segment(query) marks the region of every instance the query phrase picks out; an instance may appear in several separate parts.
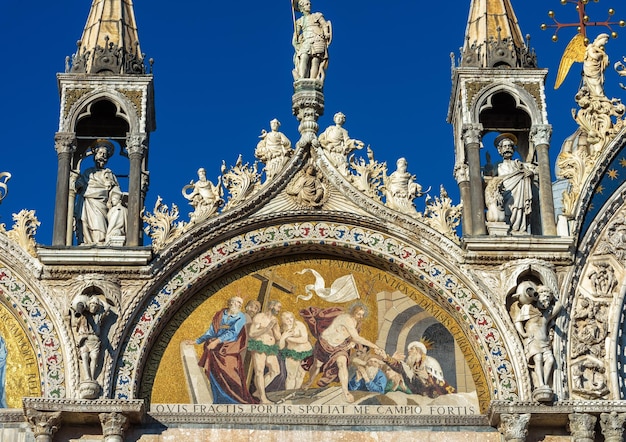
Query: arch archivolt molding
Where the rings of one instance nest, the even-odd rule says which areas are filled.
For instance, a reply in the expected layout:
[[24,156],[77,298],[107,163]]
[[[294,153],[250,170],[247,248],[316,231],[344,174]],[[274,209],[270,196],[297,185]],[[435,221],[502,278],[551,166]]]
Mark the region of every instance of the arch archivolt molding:
[[[63,320],[57,308],[53,308],[45,298],[46,289],[36,282],[39,278],[34,274],[27,277],[20,272],[31,271],[30,259],[25,258],[23,264],[7,263],[4,255],[0,261],[0,303],[18,319],[35,351],[41,382],[41,392],[43,396],[51,398],[65,398],[67,390],[66,385],[66,353],[60,342],[72,342],[63,325]],[[0,245],[4,251],[10,253],[11,249],[5,241],[1,241]],[[11,256],[21,261],[19,257]],[[26,285],[25,280],[30,282]]]
[[492,108],[491,100],[495,94],[502,92],[508,94],[515,100],[516,108],[525,111],[530,117],[532,124],[544,124],[544,119],[541,111],[536,104],[537,100],[530,92],[516,84],[505,82],[500,82],[494,83],[490,82],[488,86],[485,87],[474,96],[469,104],[472,121],[480,121],[480,115],[483,110]]
[[414,285],[449,316],[461,330],[471,347],[467,352],[473,353],[482,365],[482,375],[488,385],[489,400],[517,400],[528,396],[527,388],[520,388],[520,384],[529,385],[523,357],[506,338],[514,333],[512,326],[502,319],[496,310],[490,308],[489,294],[482,293],[458,271],[458,265],[436,260],[405,240],[367,228],[339,222],[285,222],[253,229],[217,243],[147,290],[144,300],[127,319],[128,326],[120,337],[117,363],[112,367],[116,375],[110,396],[116,399],[131,399],[137,396],[142,374],[141,369],[156,338],[176,309],[208,282],[241,265],[289,253],[316,252],[347,257],[367,263],[376,263],[377,267],[390,271]]
[[[117,108],[117,116],[127,121],[131,132],[136,131],[140,126],[140,116],[142,102],[134,103],[126,94],[108,87],[101,87],[89,90],[78,87],[78,94],[72,89],[66,90],[65,103],[68,107],[66,113],[61,121],[60,131],[69,132],[73,132],[80,119],[90,114],[89,106],[101,99],[107,100],[114,104]],[[143,88],[136,91],[143,93]]]
[[626,294],[626,209],[621,192],[616,192],[588,230],[588,234],[581,243],[580,250],[586,250],[563,286],[570,295],[565,305],[571,313],[566,320],[565,329],[569,330],[565,335],[568,339],[557,340],[561,353],[567,355],[568,384],[570,396],[574,399],[621,399],[624,389],[620,382],[624,373],[622,348],[624,344],[623,330],[626,325],[626,316],[623,311]]

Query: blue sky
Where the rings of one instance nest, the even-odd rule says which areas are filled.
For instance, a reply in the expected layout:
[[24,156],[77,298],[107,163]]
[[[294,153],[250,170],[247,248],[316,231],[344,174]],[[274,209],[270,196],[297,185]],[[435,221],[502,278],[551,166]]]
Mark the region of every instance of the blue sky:
[[[196,177],[198,167],[206,168],[208,178],[215,182],[223,160],[232,166],[241,152],[244,162],[254,162],[254,149],[262,129],[269,129],[269,121],[277,117],[282,123],[281,129],[294,143],[298,140],[297,121],[291,111],[292,79],[292,21],[289,0],[254,1],[189,1],[180,3],[158,0],[134,0],[141,46],[147,58],[154,58],[157,129],[151,136],[149,169],[152,177],[145,208],[150,212],[159,194],[167,204],[176,203],[185,221],[190,208],[180,193],[183,186]],[[463,42],[470,0],[454,0],[443,3],[412,0],[313,0],[313,11],[321,11],[333,24],[334,33],[325,87],[326,113],[320,120],[320,131],[332,123],[333,114],[341,110],[347,117],[346,127],[352,136],[372,146],[377,160],[393,165],[398,157],[407,157],[409,170],[425,188],[431,185],[437,195],[440,182],[458,203],[458,188],[452,174],[454,164],[452,127],[445,121],[451,88],[450,52],[457,54]],[[0,222],[12,225],[11,214],[23,209],[35,209],[41,224],[36,239],[41,244],[51,244],[57,163],[53,136],[58,129],[59,107],[56,73],[64,70],[65,56],[72,54],[82,33],[91,2],[87,0],[65,0],[61,2],[4,0],[0,4],[0,40],[5,48],[0,76],[3,87],[0,126],[3,136],[0,170],[12,173],[8,196],[0,205]],[[574,96],[580,81],[580,65],[575,65],[559,91],[552,90],[561,54],[575,31],[562,29],[558,44],[551,41],[552,30],[540,31],[541,22],[551,23],[547,11],[552,8],[561,23],[578,19],[573,5],[562,6],[559,0],[512,0],[523,34],[531,34],[531,44],[537,51],[540,66],[549,69],[547,96],[549,121],[554,127],[551,154],[554,160],[564,139],[576,129],[570,110],[575,107]],[[592,21],[605,21],[608,7],[616,8],[615,19],[626,19],[626,11],[617,0],[603,0],[587,5]],[[626,55],[626,28],[615,29],[624,34],[608,43],[607,50],[612,64]],[[626,92],[617,87],[619,79],[611,67],[607,73],[607,96],[624,97]],[[591,38],[605,30],[591,28],[588,32]]]

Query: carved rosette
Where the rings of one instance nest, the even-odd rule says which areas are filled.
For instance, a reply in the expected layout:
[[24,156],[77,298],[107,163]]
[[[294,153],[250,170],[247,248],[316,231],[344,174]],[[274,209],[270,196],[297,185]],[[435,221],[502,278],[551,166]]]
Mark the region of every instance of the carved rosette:
[[572,413],[568,415],[569,419],[569,429],[573,442],[594,442],[595,438],[595,428],[597,417],[589,414],[579,413]]
[[528,433],[528,426],[531,415],[529,412],[524,414],[502,414],[500,417],[501,421],[498,430],[503,436],[506,442],[524,442]]
[[26,409],[26,419],[30,424],[37,442],[51,442],[55,433],[57,432],[60,427],[62,421],[61,412],[41,412],[30,409]]
[[600,416],[600,421],[602,432],[606,442],[623,442],[624,424],[626,420],[626,413],[610,412],[612,413],[602,413]]

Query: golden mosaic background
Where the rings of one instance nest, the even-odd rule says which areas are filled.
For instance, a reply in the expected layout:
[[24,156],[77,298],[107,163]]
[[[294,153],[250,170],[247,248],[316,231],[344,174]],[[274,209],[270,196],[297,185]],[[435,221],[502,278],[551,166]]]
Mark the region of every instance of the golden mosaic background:
[[[291,311],[301,320],[297,311],[308,306],[329,307],[334,306],[347,307],[352,303],[336,304],[327,302],[315,295],[308,301],[296,299],[297,295],[305,295],[305,286],[314,282],[314,276],[310,273],[299,275],[295,273],[306,268],[311,268],[323,275],[327,288],[338,278],[352,273],[361,297],[360,301],[368,307],[370,313],[362,325],[361,335],[371,341],[376,342],[378,334],[378,310],[376,295],[384,291],[390,292],[401,291],[422,307],[433,313],[433,307],[437,308],[431,300],[399,278],[370,266],[334,259],[303,259],[299,260],[291,258],[273,262],[266,266],[250,266],[227,276],[225,281],[220,282],[221,287],[209,286],[195,296],[177,313],[159,339],[147,361],[145,376],[142,383],[141,396],[149,394],[151,403],[190,403],[180,352],[180,346],[183,341],[196,339],[208,329],[215,313],[226,307],[227,300],[234,295],[244,298],[244,306],[249,300],[258,299],[262,282],[252,275],[258,272],[265,273],[271,272],[277,276],[291,282],[295,287],[295,292],[291,295],[273,286],[268,300],[276,299],[282,302],[282,311]],[[439,310],[435,316],[443,323],[450,323],[450,318],[443,310]],[[458,341],[459,327],[448,328]],[[196,352],[199,358],[202,352],[202,345],[196,345]],[[480,382],[475,385],[479,389]],[[449,320],[441,321],[444,317]]]
[[0,333],[5,340],[8,352],[6,370],[6,396],[8,408],[22,408],[22,397],[36,397],[41,396],[41,384],[36,355],[32,345],[20,322],[4,305],[0,303]]

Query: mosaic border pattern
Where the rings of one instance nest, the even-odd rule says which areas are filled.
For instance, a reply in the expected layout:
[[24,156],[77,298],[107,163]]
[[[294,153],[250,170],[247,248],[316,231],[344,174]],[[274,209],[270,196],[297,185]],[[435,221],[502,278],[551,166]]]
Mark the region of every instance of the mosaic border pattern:
[[177,303],[189,287],[213,271],[244,256],[248,256],[258,252],[295,245],[316,244],[340,247],[375,255],[397,265],[412,274],[432,289],[448,304],[448,308],[456,312],[457,319],[467,322],[477,344],[475,349],[481,352],[486,364],[486,375],[491,377],[493,399],[512,401],[518,400],[518,388],[513,368],[504,339],[484,304],[475,296],[470,289],[441,265],[399,239],[363,228],[336,223],[320,223],[304,222],[300,223],[289,223],[257,229],[231,238],[218,244],[189,263],[169,278],[147,301],[144,310],[136,315],[130,332],[122,344],[114,387],[114,399],[132,399],[138,387],[137,369],[148,350],[157,326],[166,314],[167,306]]
[[66,397],[64,360],[61,351],[60,341],[53,321],[49,318],[45,307],[39,303],[37,298],[22,281],[18,280],[8,268],[2,267],[0,271],[0,295],[17,314],[19,319],[23,324],[32,342],[36,344],[35,352],[40,372],[42,395],[51,398],[62,398]]

